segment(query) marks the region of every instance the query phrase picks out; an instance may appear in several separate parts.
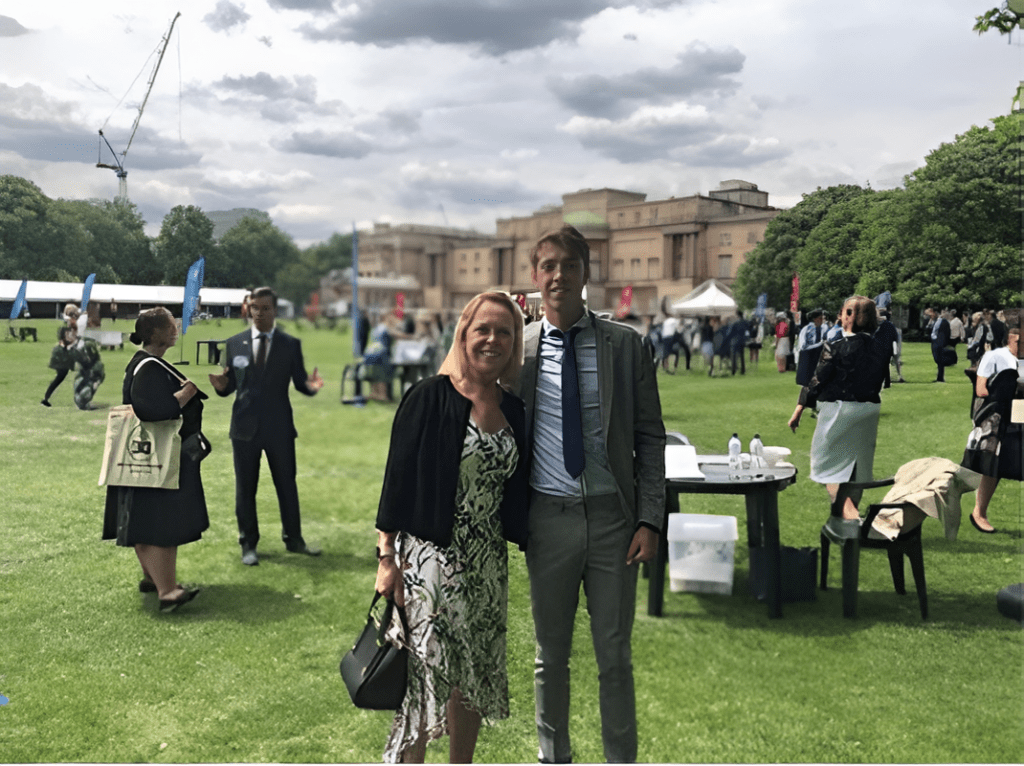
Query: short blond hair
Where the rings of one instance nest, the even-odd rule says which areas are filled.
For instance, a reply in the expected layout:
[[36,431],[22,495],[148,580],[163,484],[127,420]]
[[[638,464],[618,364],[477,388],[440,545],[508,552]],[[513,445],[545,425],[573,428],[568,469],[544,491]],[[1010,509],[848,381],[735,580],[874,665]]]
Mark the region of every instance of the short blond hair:
[[466,377],[469,366],[468,354],[466,348],[466,337],[477,312],[486,303],[494,303],[508,310],[513,320],[513,346],[509,361],[499,376],[499,382],[507,385],[518,378],[523,363],[524,349],[523,335],[524,325],[523,315],[517,303],[506,293],[498,291],[491,291],[477,295],[467,303],[458,320],[451,347],[439,370],[439,374],[447,375],[456,380],[461,380]]

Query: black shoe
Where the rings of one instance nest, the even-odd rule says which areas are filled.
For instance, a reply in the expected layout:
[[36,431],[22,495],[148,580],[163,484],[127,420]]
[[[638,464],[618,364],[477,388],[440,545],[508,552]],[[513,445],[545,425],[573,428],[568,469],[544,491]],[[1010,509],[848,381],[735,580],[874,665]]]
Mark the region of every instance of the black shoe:
[[42,405],[46,407],[50,407],[52,406],[49,402],[49,401],[45,399],[40,401],[41,405]]
[[320,556],[322,552],[320,548],[308,546],[305,542],[298,546],[286,546],[288,552],[307,555],[313,557]]
[[249,549],[243,548],[241,559],[242,563],[247,566],[255,566],[259,564],[258,556],[255,549]]
[[139,581],[138,589],[140,593],[150,593],[157,592],[157,586],[150,579],[145,578]]
[[167,613],[174,611],[180,606],[190,601],[196,597],[200,591],[199,587],[194,589],[184,589],[184,593],[176,599],[159,599],[159,608],[160,612]]
[[989,529],[985,529],[980,526],[974,517],[972,512],[969,516],[969,518],[973,526],[980,532],[984,534],[995,534],[997,530],[995,528]]

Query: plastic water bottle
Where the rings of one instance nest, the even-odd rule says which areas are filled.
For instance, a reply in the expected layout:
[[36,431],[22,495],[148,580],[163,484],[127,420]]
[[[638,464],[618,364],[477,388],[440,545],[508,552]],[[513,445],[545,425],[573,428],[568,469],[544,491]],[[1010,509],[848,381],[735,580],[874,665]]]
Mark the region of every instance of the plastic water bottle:
[[741,455],[741,443],[736,432],[731,437],[728,443],[729,467],[732,470],[738,470],[742,468]]
[[759,434],[755,434],[750,442],[749,451],[752,468],[760,468],[766,465],[764,458],[763,446]]

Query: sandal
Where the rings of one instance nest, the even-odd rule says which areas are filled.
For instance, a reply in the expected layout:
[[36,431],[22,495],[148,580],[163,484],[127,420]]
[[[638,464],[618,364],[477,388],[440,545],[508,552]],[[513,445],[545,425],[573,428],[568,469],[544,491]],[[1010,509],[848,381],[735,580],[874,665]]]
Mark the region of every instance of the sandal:
[[196,597],[201,589],[197,588],[193,589],[185,589],[182,595],[174,599],[159,599],[159,608],[160,612],[168,613],[173,611],[183,604],[187,603]]

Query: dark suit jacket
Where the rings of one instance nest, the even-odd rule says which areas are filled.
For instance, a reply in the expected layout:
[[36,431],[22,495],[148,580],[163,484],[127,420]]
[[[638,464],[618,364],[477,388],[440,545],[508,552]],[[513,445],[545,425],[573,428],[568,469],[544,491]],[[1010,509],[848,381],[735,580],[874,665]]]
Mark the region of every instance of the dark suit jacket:
[[[951,333],[949,322],[939,316],[935,321],[939,330],[931,338],[931,344],[933,351],[942,349],[949,345]],[[935,323],[929,329],[929,333],[934,331]]]
[[277,437],[294,439],[297,435],[294,425],[288,390],[290,380],[298,391],[311,396],[317,392],[307,386],[308,376],[304,365],[300,341],[276,327],[262,376],[256,373],[254,348],[250,329],[228,339],[226,347],[226,359],[228,386],[218,393],[223,396],[238,392],[233,407],[229,436],[233,439],[251,442],[260,430],[265,434],[273,433]]

